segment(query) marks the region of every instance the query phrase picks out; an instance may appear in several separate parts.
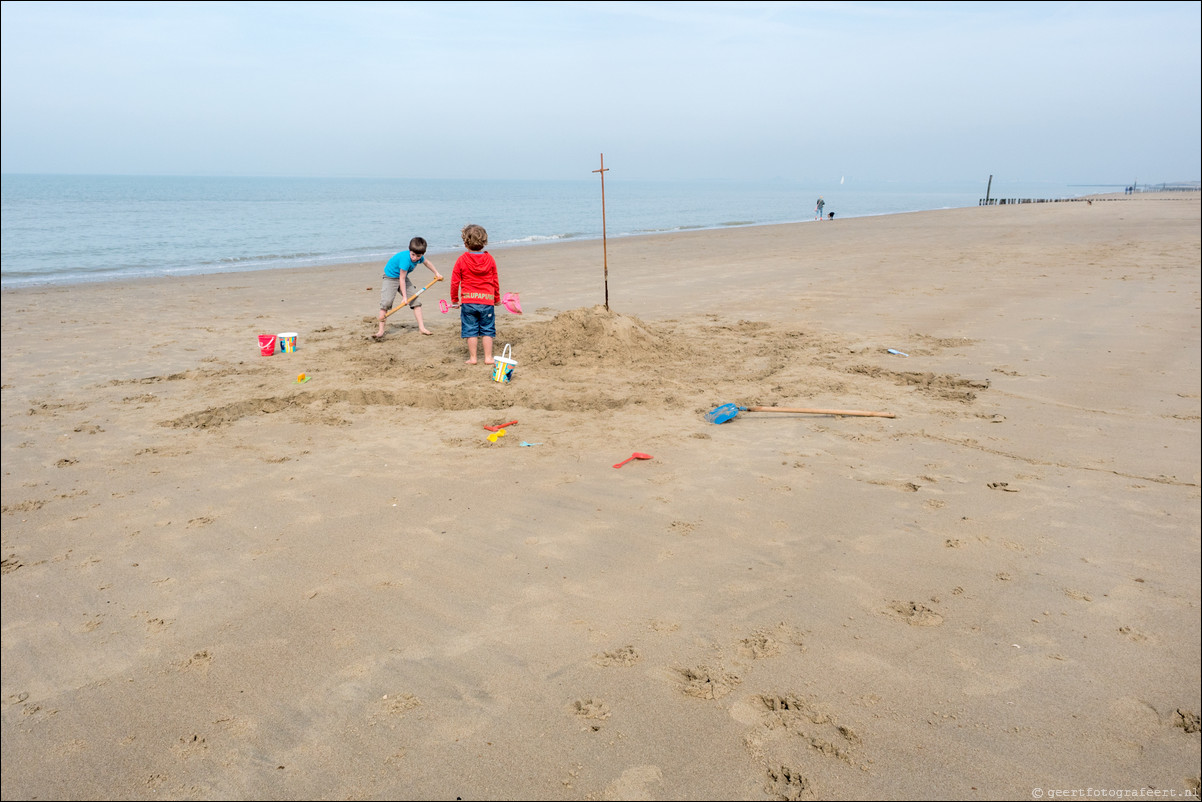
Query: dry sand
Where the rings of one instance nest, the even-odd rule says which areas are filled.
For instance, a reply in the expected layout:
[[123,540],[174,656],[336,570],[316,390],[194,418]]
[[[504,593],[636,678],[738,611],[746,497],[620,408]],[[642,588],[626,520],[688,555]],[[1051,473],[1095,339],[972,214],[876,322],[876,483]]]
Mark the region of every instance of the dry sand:
[[[1197,193],[946,211],[614,240],[539,247],[496,249],[503,291],[519,291],[524,315],[498,310],[498,351],[509,342],[518,365],[512,383],[494,383],[486,366],[467,367],[456,313],[439,314],[449,281],[425,293],[426,338],[405,309],[390,317],[387,339],[372,343],[380,264],[3,292],[3,799],[1024,799],[1070,789],[1097,796],[1141,789],[1198,794],[1200,747],[1200,207]],[[704,416],[721,403],[891,412],[895,418],[744,412],[718,426]],[[261,357],[257,334],[298,331],[298,352]],[[495,442],[483,427],[517,419]],[[448,277],[455,253],[430,256]],[[637,450],[654,458],[611,467]]]

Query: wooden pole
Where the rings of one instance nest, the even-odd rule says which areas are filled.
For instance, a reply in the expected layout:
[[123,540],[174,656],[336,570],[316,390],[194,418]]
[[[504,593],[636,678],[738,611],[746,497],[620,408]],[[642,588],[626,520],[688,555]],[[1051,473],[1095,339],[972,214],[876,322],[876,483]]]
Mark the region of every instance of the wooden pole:
[[987,184],[987,191],[985,199],[985,205],[989,205],[991,184],[993,175],[990,175],[989,180]]
[[603,251],[605,306],[606,310],[609,311],[608,296],[608,276],[605,208],[604,175],[607,170],[604,166],[604,157],[602,152],[600,163],[601,166],[599,170],[594,170],[593,173],[600,173],[601,179],[602,206],[603,228]]

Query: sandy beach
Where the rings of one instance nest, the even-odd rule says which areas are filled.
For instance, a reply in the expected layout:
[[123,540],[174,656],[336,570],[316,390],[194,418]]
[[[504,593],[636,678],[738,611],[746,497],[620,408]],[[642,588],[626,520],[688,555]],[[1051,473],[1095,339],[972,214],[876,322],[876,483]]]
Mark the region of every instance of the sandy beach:
[[[517,363],[512,382],[493,382],[487,365],[468,366],[446,280],[423,294],[427,337],[407,309],[390,316],[386,339],[373,343],[381,263],[2,292],[2,794],[5,799],[978,799],[1198,795],[1200,751],[1200,405],[1201,217],[1198,193],[1147,193],[1077,202],[986,207],[608,240],[495,249],[503,292],[519,292],[522,315],[498,308],[497,353],[508,344]],[[719,425],[705,415],[725,404],[890,413],[893,417],[742,411]],[[298,332],[297,352],[261,356],[257,335]],[[429,255],[448,279],[456,253]]]

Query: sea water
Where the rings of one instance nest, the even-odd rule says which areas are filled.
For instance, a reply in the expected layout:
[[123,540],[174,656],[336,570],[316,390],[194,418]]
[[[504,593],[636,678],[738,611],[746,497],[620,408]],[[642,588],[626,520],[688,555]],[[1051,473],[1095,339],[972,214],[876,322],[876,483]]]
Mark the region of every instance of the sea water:
[[[192,274],[206,274],[380,261],[405,248],[413,235],[426,238],[432,255],[461,251],[460,229],[470,222],[486,227],[492,248],[578,239],[618,238],[653,233],[812,221],[818,196],[838,219],[979,205],[987,189],[987,181],[924,185],[839,179],[828,184],[787,182],[629,181],[609,173],[603,187],[599,178],[558,181],[409,180],[405,179],[25,175],[2,175],[0,282],[4,288]],[[992,198],[1062,199],[1117,189],[1093,189],[1048,183],[1007,184],[994,181]]]

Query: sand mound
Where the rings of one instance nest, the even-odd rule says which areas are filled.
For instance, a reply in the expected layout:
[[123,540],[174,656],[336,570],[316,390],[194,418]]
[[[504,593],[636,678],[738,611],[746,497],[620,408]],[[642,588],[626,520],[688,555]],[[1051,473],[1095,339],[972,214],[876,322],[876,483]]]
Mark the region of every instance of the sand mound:
[[611,365],[652,365],[665,362],[677,362],[682,358],[681,347],[674,343],[674,336],[669,330],[660,330],[634,317],[617,313],[600,305],[589,308],[581,308],[561,313],[545,324],[532,324],[521,331],[522,360],[531,364],[546,363],[556,366],[589,362]]

